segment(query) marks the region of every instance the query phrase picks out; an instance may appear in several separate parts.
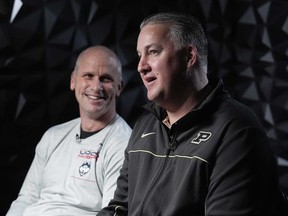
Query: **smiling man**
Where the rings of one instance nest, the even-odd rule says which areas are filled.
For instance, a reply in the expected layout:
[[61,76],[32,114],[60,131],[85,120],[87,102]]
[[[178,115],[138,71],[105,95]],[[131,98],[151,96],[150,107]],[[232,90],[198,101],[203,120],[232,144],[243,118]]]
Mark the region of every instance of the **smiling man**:
[[100,209],[106,205],[113,196],[119,171],[124,159],[124,151],[131,133],[131,129],[128,125],[116,112],[116,101],[120,94],[123,87],[121,63],[113,51],[103,46],[95,46],[84,50],[77,59],[75,68],[71,75],[70,89],[74,92],[79,105],[80,118],[52,127],[46,132],[37,146],[35,156],[17,199],[12,204],[6,216],[65,216],[80,215],[85,216],[97,214]]

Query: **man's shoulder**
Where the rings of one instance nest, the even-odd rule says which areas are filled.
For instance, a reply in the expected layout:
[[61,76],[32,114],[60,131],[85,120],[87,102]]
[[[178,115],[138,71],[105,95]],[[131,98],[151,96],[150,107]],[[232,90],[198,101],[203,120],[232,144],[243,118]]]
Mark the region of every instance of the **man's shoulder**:
[[155,122],[158,122],[160,118],[163,118],[164,120],[164,117],[159,115],[160,116],[157,116],[151,112],[147,111],[141,115],[137,120],[135,123],[134,128],[137,127],[141,127],[145,126],[144,127],[149,125],[150,126],[155,124]]
[[117,128],[116,132],[117,131],[118,133],[118,130],[120,134],[122,130],[125,134],[126,133],[130,134],[132,130],[132,129],[128,123],[119,115],[117,115],[115,120],[111,126],[116,129]]
[[70,130],[79,124],[80,126],[80,118],[74,118],[76,119],[69,120],[69,121],[58,124],[51,127],[47,130],[48,133],[51,132],[49,133],[54,132],[52,133],[58,132],[62,132],[68,130],[68,131]]

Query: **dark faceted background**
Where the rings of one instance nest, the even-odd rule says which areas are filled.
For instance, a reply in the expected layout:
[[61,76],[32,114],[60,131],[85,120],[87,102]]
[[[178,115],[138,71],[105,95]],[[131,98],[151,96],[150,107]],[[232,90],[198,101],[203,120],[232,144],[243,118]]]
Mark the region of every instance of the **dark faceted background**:
[[209,73],[222,77],[232,96],[252,108],[265,126],[279,164],[280,183],[284,190],[288,191],[288,50],[288,0],[172,0],[94,0],[15,0],[22,5],[17,11],[13,0],[0,0],[0,163],[1,168],[0,197],[0,215],[4,215],[10,204],[16,197],[32,160],[36,145],[47,128],[78,116],[78,109],[74,96],[69,89],[69,80],[76,58],[80,51],[89,46],[100,44],[110,47],[118,54],[123,64],[125,88],[118,102],[118,112],[133,127],[135,121],[142,111],[141,106],[147,102],[145,90],[136,69],[137,65],[136,43],[140,21],[148,15],[156,12],[173,11],[188,12],[198,17],[202,22],[208,35],[210,52],[209,59]]

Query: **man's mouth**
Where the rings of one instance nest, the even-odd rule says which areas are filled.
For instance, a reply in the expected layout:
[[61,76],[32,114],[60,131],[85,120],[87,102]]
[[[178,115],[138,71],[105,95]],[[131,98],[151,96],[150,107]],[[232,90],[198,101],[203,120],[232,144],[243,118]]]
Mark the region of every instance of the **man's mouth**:
[[154,76],[153,76],[149,75],[151,76],[147,76],[144,78],[146,85],[146,86],[153,85],[153,83],[158,79]]
[[105,97],[103,96],[97,95],[85,94],[89,99],[96,100],[105,99]]
[[157,79],[155,78],[157,77],[148,77],[145,79],[147,83],[149,83]]

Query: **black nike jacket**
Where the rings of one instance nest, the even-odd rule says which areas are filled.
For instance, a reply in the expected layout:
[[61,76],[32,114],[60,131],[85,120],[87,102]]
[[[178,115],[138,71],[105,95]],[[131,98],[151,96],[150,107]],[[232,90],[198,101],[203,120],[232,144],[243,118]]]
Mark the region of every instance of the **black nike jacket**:
[[210,82],[211,90],[209,94],[199,105],[169,128],[162,123],[166,115],[165,111],[153,103],[144,106],[150,113],[139,119],[135,125],[127,148],[125,152],[125,161],[118,180],[114,199],[97,215],[162,216],[271,216],[276,215],[274,204],[276,194],[278,190],[277,168],[274,155],[263,128],[256,116],[249,108],[231,98],[224,88],[222,81],[218,79],[217,83]]

